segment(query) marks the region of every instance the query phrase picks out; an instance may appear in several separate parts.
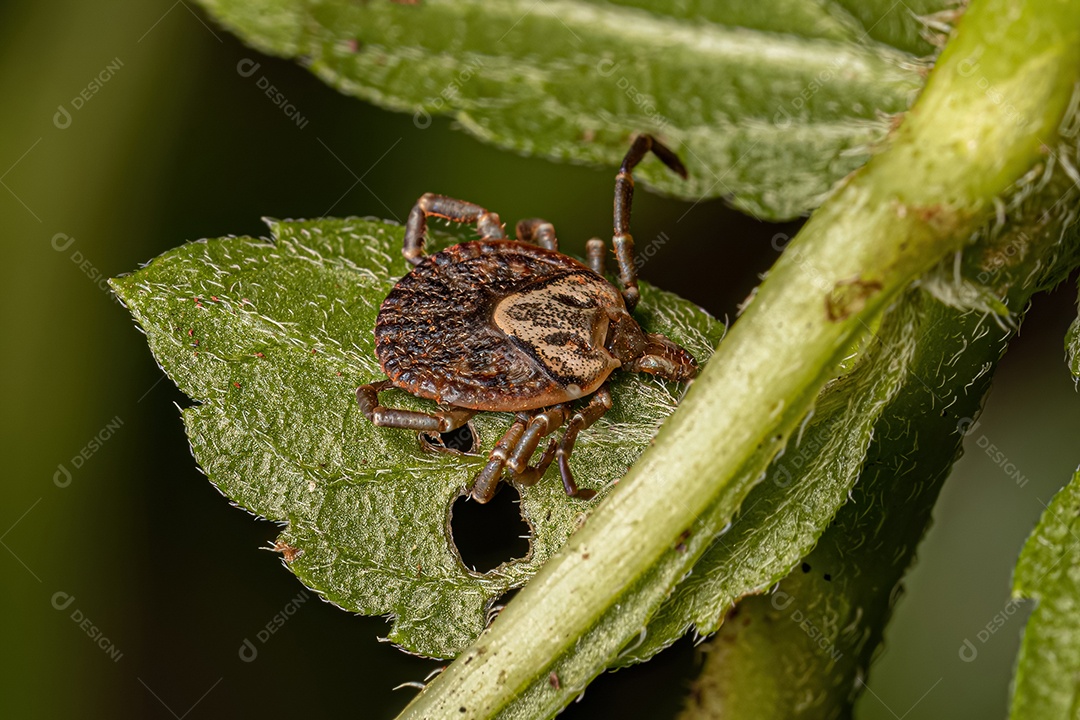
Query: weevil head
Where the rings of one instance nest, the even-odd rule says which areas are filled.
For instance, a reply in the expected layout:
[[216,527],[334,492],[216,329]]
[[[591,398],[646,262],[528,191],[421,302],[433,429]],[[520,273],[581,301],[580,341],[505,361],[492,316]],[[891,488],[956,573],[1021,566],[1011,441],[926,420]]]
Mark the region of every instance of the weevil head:
[[638,323],[621,304],[606,307],[607,325],[604,346],[606,350],[624,366],[641,357],[645,352],[647,345],[646,335]]
[[620,361],[622,368],[628,371],[653,374],[678,383],[694,379],[698,370],[697,362],[689,352],[663,335],[645,332],[623,306],[607,308],[608,322],[605,347],[611,355]]

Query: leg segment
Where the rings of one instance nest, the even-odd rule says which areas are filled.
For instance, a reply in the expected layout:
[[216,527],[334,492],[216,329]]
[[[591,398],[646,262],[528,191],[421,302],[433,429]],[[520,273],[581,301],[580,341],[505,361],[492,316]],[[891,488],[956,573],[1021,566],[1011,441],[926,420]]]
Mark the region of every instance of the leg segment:
[[476,476],[470,489],[470,494],[473,499],[481,503],[487,503],[495,494],[504,468],[511,451],[519,442],[529,420],[529,416],[523,413],[519,413],[514,422],[493,449],[490,454],[488,463]]
[[558,242],[553,224],[538,218],[518,221],[516,228],[516,239],[521,242],[534,243],[546,249],[558,251]]
[[605,274],[606,256],[606,247],[602,239],[596,238],[591,238],[586,243],[586,253],[587,263],[591,270],[602,276]]
[[515,476],[515,480],[523,486],[531,486],[541,479],[547,470],[556,455],[557,441],[552,438],[536,466],[528,466],[520,473]]
[[[543,438],[549,435],[564,424],[570,415],[569,404],[561,404],[543,411],[535,415],[530,419],[524,432],[507,463],[513,474],[520,476],[528,471],[528,462]],[[541,473],[535,477],[539,479]]]
[[414,265],[418,263],[423,256],[428,217],[435,216],[461,224],[475,224],[482,239],[506,239],[499,216],[475,204],[439,195],[429,193],[420,197],[412,209],[407,220],[404,241],[403,253],[408,262]]
[[[564,487],[569,496],[589,499],[595,495],[595,491],[578,489],[566,461],[572,451],[578,433],[592,424],[612,407],[610,394],[605,385],[593,395],[587,405],[576,413],[572,413],[569,402],[531,413],[518,413],[514,422],[493,449],[488,462],[474,480],[469,492],[474,499],[484,504],[493,497],[505,469],[510,468],[516,482],[527,487],[536,483],[544,474],[554,459],[558,458]],[[561,442],[551,441],[535,466],[529,466],[528,462],[543,438],[554,432],[569,419],[570,424]]]
[[357,399],[362,412],[366,418],[378,427],[399,428],[431,432],[446,432],[464,425],[477,411],[469,409],[453,407],[431,414],[401,409],[387,408],[379,404],[378,393],[393,387],[389,379],[360,386],[357,391]]
[[561,478],[567,495],[587,500],[595,496],[596,492],[590,489],[580,490],[577,486],[568,463],[569,458],[573,450],[578,433],[589,426],[611,409],[612,401],[610,393],[605,384],[590,398],[589,403],[572,417],[557,450],[557,456]]
[[533,484],[542,477],[555,456],[554,442],[549,446],[535,467],[528,466],[528,462],[542,438],[550,434],[560,427],[570,415],[569,404],[562,404],[530,414],[519,413],[514,422],[493,449],[484,468],[476,477],[470,490],[471,497],[484,504],[493,497],[504,470],[507,466],[513,473],[516,480],[526,486]]
[[648,152],[653,152],[663,163],[682,177],[687,178],[687,171],[675,153],[650,135],[644,134],[636,138],[624,159],[616,178],[614,206],[614,228],[613,243],[624,300],[629,310],[633,310],[640,297],[637,285],[637,267],[634,261],[634,246],[633,239],[629,232],[629,226],[634,186],[632,171]]

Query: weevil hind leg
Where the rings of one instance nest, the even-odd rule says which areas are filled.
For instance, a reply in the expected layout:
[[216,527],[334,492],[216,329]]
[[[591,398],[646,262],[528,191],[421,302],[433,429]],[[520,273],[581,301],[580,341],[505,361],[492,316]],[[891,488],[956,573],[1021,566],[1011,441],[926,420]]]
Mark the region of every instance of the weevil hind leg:
[[530,418],[524,432],[507,461],[507,465],[515,475],[520,475],[526,471],[529,460],[543,438],[549,435],[563,425],[570,416],[569,405],[564,403],[538,412]]
[[486,503],[492,499],[497,491],[504,469],[512,451],[518,444],[530,418],[526,413],[519,413],[506,432],[491,451],[487,464],[475,477],[469,491],[472,498],[481,503]]
[[427,229],[427,218],[433,216],[463,224],[474,224],[482,239],[487,240],[505,239],[505,234],[499,216],[476,204],[440,195],[428,193],[420,197],[408,216],[404,238],[403,254],[408,262],[414,265],[419,263],[423,256]]
[[525,487],[529,487],[535,484],[543,477],[556,455],[558,442],[556,439],[552,439],[536,464],[525,468],[515,476],[515,481]]
[[562,426],[571,415],[570,404],[564,403],[529,413],[518,413],[514,422],[492,450],[488,462],[474,480],[469,494],[479,502],[487,502],[494,496],[504,471],[509,468],[515,482],[527,487],[535,484],[543,475],[555,457],[557,450],[555,441],[551,442],[535,466],[529,466],[529,461],[541,441]]
[[387,408],[379,403],[378,393],[394,387],[389,379],[359,386],[356,392],[358,404],[365,417],[376,426],[390,428],[410,429],[422,432],[447,432],[462,426],[477,412],[466,408],[450,407],[433,414],[394,408]]
[[588,404],[573,415],[559,444],[556,452],[561,478],[567,495],[586,500],[590,499],[596,495],[596,490],[578,488],[568,462],[574,448],[579,432],[589,427],[612,408],[612,399],[606,383],[591,397]]
[[554,432],[564,424],[571,415],[569,403],[564,403],[541,411],[531,417],[521,438],[508,461],[508,466],[514,474],[514,480],[526,487],[533,485],[543,476],[555,456],[554,440],[545,451],[535,466],[527,465],[542,439]]

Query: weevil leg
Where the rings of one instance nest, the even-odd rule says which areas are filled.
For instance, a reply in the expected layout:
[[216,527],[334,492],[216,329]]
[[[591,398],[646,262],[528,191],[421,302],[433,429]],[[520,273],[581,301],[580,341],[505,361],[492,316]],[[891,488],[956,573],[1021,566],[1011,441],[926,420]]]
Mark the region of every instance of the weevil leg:
[[[542,439],[555,431],[565,423],[570,416],[570,406],[565,403],[541,411],[531,417],[522,436],[513,451],[507,462],[507,466],[517,477],[527,473],[530,477],[536,473],[528,471],[540,468],[529,468],[528,463]],[[527,480],[521,480],[526,484],[532,484]],[[532,482],[540,478],[541,472]]]
[[554,440],[547,448],[536,466],[529,466],[528,462],[542,439],[554,432],[565,423],[570,414],[570,404],[565,403],[532,413],[519,413],[515,421],[492,451],[487,464],[474,480],[470,493],[478,502],[486,502],[493,497],[504,470],[509,468],[516,481],[526,486],[532,485],[541,478],[554,458],[556,449]]
[[577,412],[570,420],[566,430],[560,442],[556,453],[560,473],[565,490],[568,496],[588,500],[595,496],[596,491],[589,489],[579,489],[573,477],[568,461],[573,451],[578,434],[582,430],[587,428],[612,408],[612,401],[610,393],[606,384],[593,394],[587,405]]
[[604,276],[605,272],[607,248],[603,240],[599,238],[591,238],[586,243],[586,255],[587,263],[591,270],[599,275]]
[[516,226],[516,238],[519,242],[534,243],[546,249],[558,251],[559,246],[554,227],[550,222],[537,218],[520,220]]
[[385,407],[379,404],[378,393],[394,387],[389,379],[360,386],[356,392],[358,404],[365,417],[376,426],[380,427],[410,429],[424,432],[446,432],[462,426],[475,414],[475,410],[463,408],[451,407],[433,414]]
[[629,225],[634,188],[632,171],[648,152],[652,152],[668,167],[685,179],[687,175],[686,169],[675,153],[650,135],[643,134],[636,137],[622,164],[616,177],[614,203],[614,225],[613,244],[623,296],[628,310],[632,311],[640,298],[637,282],[637,266],[635,262],[633,239],[629,232]]
[[475,477],[469,491],[473,499],[481,503],[487,503],[494,496],[510,453],[520,440],[530,417],[526,414],[520,412],[509,428],[490,453],[488,462],[485,466]]
[[420,197],[408,216],[404,239],[403,256],[413,265],[419,263],[424,254],[424,246],[427,228],[427,218],[433,216],[463,224],[475,224],[482,239],[506,239],[499,216],[476,204],[439,195],[428,193]]
[[552,439],[539,460],[536,465],[525,468],[522,472],[515,476],[515,480],[520,484],[526,487],[533,485],[542,478],[556,455],[558,442],[556,439]]

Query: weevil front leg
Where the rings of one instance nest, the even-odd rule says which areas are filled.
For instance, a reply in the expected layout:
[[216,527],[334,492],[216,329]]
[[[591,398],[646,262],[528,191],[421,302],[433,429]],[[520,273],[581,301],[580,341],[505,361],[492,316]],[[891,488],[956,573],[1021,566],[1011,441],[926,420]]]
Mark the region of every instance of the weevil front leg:
[[[534,243],[547,249],[558,251],[559,245],[554,226],[550,223],[538,218],[518,221],[516,228],[516,239],[520,242]],[[603,240],[593,237],[586,242],[586,252],[587,264],[591,270],[601,276],[605,275],[606,246]]]
[[463,224],[475,224],[482,239],[506,239],[499,216],[476,204],[444,196],[428,193],[419,198],[408,216],[404,238],[403,254],[408,262],[414,265],[418,264],[424,255],[424,246],[427,228],[427,218],[433,216]]
[[629,232],[629,225],[634,187],[632,171],[648,152],[652,152],[668,167],[685,179],[687,175],[686,169],[675,153],[650,135],[644,134],[636,137],[621,166],[616,178],[614,204],[614,223],[613,248],[618,268],[623,297],[628,310],[633,311],[640,297],[637,282],[637,266],[635,262],[633,239]]
[[389,379],[361,386],[356,390],[357,400],[363,415],[375,425],[380,427],[410,429],[423,432],[446,432],[462,426],[475,414],[475,410],[464,408],[451,407],[432,414],[408,410],[385,407],[379,404],[378,393],[393,387]]
[[606,256],[607,250],[606,246],[603,240],[593,237],[586,242],[586,255],[587,263],[592,271],[601,276],[605,275]]

